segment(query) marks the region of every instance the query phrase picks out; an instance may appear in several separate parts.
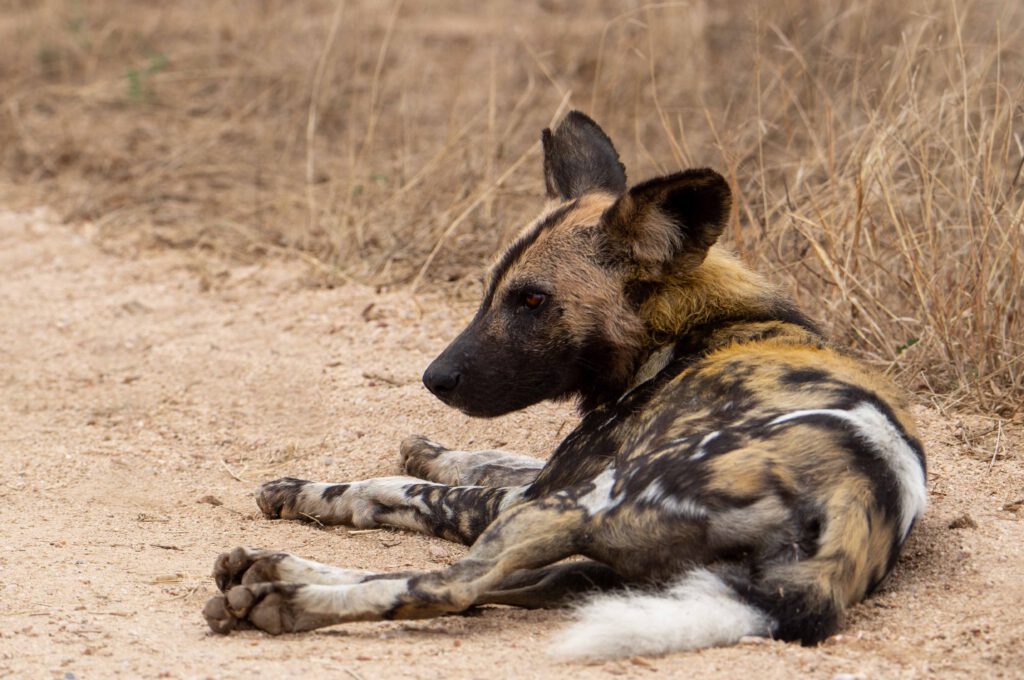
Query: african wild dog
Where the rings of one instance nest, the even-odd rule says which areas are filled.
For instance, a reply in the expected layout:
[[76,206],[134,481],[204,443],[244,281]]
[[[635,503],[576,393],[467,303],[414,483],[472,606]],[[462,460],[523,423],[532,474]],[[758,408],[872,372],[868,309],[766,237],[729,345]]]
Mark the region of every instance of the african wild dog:
[[730,190],[721,176],[708,169],[683,171],[627,188],[625,172],[609,139],[591,119],[575,111],[542,137],[549,207],[496,261],[475,319],[427,369],[423,382],[440,400],[473,416],[495,417],[547,399],[577,398],[582,419],[546,462],[510,453],[452,451],[420,437],[403,442],[400,460],[408,475],[335,485],[285,478],[260,486],[256,499],[265,516],[370,527],[389,524],[473,545],[465,558],[440,571],[379,574],[333,568],[284,553],[238,548],[217,558],[214,578],[224,594],[209,600],[204,613],[212,630],[225,633],[246,621],[270,633],[306,630],[349,621],[430,617],[490,602],[540,608],[575,601],[586,591],[606,591],[580,609],[580,619],[555,648],[566,657],[593,657],[654,653],[733,643],[744,635],[768,636],[814,644],[838,629],[845,609],[870,593],[888,574],[909,531],[925,507],[924,456],[902,399],[890,383],[830,348],[814,325],[761,278],[715,245],[730,211]]

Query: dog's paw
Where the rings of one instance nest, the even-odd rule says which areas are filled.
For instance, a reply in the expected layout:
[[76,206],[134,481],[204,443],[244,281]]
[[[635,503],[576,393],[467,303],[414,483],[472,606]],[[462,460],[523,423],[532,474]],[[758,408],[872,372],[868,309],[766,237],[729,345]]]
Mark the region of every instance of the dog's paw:
[[300,625],[300,617],[294,605],[295,595],[303,586],[299,584],[275,583],[259,583],[251,585],[238,585],[233,587],[225,594],[212,597],[204,607],[203,615],[212,631],[219,634],[227,634],[238,628],[254,627],[274,635],[306,629]]
[[223,595],[217,595],[208,600],[203,610],[203,615],[208,625],[213,632],[222,635],[226,635],[239,627],[239,620],[232,616],[228,609],[227,598]]
[[258,487],[255,494],[257,504],[264,516],[270,519],[297,519],[300,515],[297,510],[299,498],[304,487],[312,482],[294,478],[287,477],[264,483]]
[[421,435],[413,435],[406,438],[401,442],[399,456],[401,470],[414,477],[427,478],[431,472],[431,467],[430,463],[443,453],[449,450],[445,447]]
[[236,585],[270,582],[284,580],[278,567],[282,561],[289,557],[289,553],[237,547],[229,552],[223,553],[217,557],[214,567],[213,576],[218,588],[225,593]]

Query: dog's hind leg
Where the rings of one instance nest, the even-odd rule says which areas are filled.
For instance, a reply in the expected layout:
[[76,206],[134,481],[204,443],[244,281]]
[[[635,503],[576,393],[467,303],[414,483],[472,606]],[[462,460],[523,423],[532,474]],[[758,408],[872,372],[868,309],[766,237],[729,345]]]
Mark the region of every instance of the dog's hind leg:
[[345,569],[306,559],[287,552],[238,547],[217,557],[212,574],[218,587],[223,593],[235,586],[269,582],[279,582],[330,585],[352,585],[382,577],[393,578],[408,577],[418,572],[397,572],[382,574],[364,570]]
[[625,587],[626,581],[607,565],[591,560],[584,560],[561,563],[531,570],[526,570],[512,574],[477,600],[475,605],[498,604],[531,609],[561,607],[580,601],[582,596],[590,593],[616,590]]
[[[345,569],[302,558],[286,552],[254,549],[239,547],[218,556],[215,562],[213,576],[220,591],[227,593],[233,586],[273,582],[325,585],[353,585],[374,580],[408,578],[419,572],[399,572],[379,573],[362,570]],[[512,573],[494,588],[479,598],[475,604],[497,604],[528,608],[547,608],[563,606],[576,600],[584,593],[610,590],[622,587],[625,583],[611,568],[590,559],[556,564],[536,569],[523,570]]]
[[203,613],[213,631],[227,633],[243,621],[271,633],[297,632],[350,621],[423,618],[466,610],[498,587],[515,572],[550,564],[578,552],[581,538],[585,534],[589,513],[573,500],[573,496],[560,493],[539,500],[526,502],[504,513],[477,540],[466,557],[446,569],[400,578],[371,580],[351,585],[326,585],[273,582],[235,585],[226,594],[210,599]]
[[533,482],[545,464],[542,460],[521,454],[498,450],[464,451],[453,450],[416,434],[405,439],[400,445],[400,465],[403,472],[412,476],[437,483],[461,486],[492,486],[501,487],[526,485]]
[[389,526],[412,530],[470,545],[499,513],[521,501],[526,487],[502,488],[475,486],[447,486],[409,477],[388,477],[341,484],[319,483],[289,478],[279,479],[262,485],[256,491],[257,503],[267,518],[304,519],[325,524],[341,524],[362,528]]

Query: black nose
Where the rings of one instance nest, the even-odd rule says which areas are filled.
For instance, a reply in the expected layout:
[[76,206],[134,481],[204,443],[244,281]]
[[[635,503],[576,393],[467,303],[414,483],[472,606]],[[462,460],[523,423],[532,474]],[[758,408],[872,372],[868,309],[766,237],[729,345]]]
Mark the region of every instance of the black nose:
[[453,369],[431,365],[425,372],[423,376],[423,381],[425,385],[434,395],[442,398],[452,392],[460,382],[460,373]]

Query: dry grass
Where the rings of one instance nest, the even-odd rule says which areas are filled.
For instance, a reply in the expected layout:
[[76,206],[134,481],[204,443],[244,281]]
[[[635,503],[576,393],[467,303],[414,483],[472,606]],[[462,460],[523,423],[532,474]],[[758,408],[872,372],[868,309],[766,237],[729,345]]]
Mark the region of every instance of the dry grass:
[[713,165],[730,176],[739,206],[727,240],[743,257],[779,280],[844,343],[943,405],[1014,416],[1024,402],[1024,206],[1020,184],[1024,5],[1014,2],[852,0],[845,2],[666,2],[647,5],[606,2],[389,2],[185,1],[174,3],[48,0],[4,4],[0,19],[0,166],[7,193],[57,205],[69,219],[93,219],[110,243],[158,243],[211,248],[249,258],[280,246],[308,253],[341,276],[396,283],[475,275],[481,260],[537,209],[542,191],[536,139],[557,110],[569,105],[590,111],[617,140],[633,179],[689,165]]

